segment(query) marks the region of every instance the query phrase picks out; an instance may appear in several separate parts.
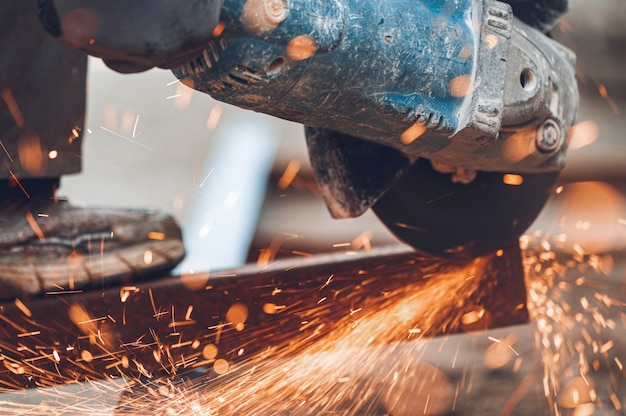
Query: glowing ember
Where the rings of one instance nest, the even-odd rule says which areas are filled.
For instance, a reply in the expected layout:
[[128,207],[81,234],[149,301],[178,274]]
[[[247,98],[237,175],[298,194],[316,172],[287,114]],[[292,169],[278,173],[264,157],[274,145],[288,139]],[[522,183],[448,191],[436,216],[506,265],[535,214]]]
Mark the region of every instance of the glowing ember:
[[518,186],[523,184],[523,176],[515,174],[505,174],[503,177],[503,183],[504,183],[511,186]]
[[205,346],[202,352],[202,356],[207,360],[211,360],[215,358],[216,357],[218,353],[218,349],[215,345],[211,344],[207,344],[209,345]]
[[223,111],[223,110],[222,106],[218,105],[214,105],[211,109],[211,110],[207,119],[206,126],[207,130],[212,131],[216,128],[222,115]]
[[91,352],[87,350],[83,350],[81,353],[81,357],[84,361],[88,363],[93,361],[93,356]]
[[422,122],[417,122],[410,127],[401,134],[400,140],[403,144],[407,145],[412,143],[427,132],[426,126]]
[[286,52],[288,56],[292,59],[296,61],[304,60],[309,58],[313,56],[317,50],[317,42],[311,36],[305,35],[300,35],[290,40],[287,45]]
[[214,371],[219,375],[222,375],[227,373],[230,367],[230,365],[227,360],[221,359],[217,359],[219,360],[216,360],[213,366]]
[[487,34],[485,37],[485,41],[487,44],[489,49],[494,49],[492,48],[496,47],[499,42],[499,40],[497,36],[492,34]]
[[605,99],[609,105],[614,114],[619,115],[619,108],[616,103],[610,95],[605,85],[601,83],[598,83],[598,91],[601,97]]
[[458,98],[465,97],[472,89],[472,81],[470,77],[466,75],[462,75],[453,79],[449,82],[448,89],[451,96]]
[[222,33],[226,27],[225,23],[221,22],[220,21],[213,31],[212,35],[215,37],[217,37],[221,36]]
[[153,259],[153,254],[151,250],[146,250],[144,253],[143,259],[144,263],[148,265],[152,263]]
[[230,307],[225,316],[228,323],[232,324],[238,331],[243,330],[245,323],[248,318],[248,308],[244,304],[240,303],[235,303]]
[[165,233],[160,232],[156,232],[152,231],[153,232],[148,232],[148,235],[147,235],[149,239],[154,240],[160,241],[165,240],[166,236]]
[[278,181],[278,185],[279,189],[284,189],[288,188],[291,183],[293,182],[301,167],[301,163],[296,159],[290,161],[284,172]]
[[2,93],[1,93],[4,103],[8,109],[13,119],[18,127],[23,128],[25,124],[24,118],[22,113],[20,109],[10,88],[3,88]]

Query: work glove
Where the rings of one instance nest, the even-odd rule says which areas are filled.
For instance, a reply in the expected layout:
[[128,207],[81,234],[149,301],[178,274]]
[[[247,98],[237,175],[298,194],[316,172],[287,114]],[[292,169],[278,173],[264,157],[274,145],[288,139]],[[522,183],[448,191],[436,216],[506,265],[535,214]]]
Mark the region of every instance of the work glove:
[[62,42],[96,57],[102,58],[107,66],[119,72],[125,73],[140,72],[155,67],[170,69],[185,64],[201,53],[211,39],[213,31],[218,24],[222,0],[186,0],[182,1],[162,0],[37,0],[39,8],[39,17],[46,30]]

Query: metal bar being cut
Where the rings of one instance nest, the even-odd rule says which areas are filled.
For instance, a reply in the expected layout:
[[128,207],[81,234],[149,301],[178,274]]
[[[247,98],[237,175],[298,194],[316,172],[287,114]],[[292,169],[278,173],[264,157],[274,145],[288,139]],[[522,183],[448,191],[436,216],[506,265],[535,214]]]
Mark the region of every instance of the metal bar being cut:
[[49,293],[46,298],[24,299],[2,305],[0,315],[1,387],[8,390],[123,377],[128,380],[173,378],[202,371],[206,384],[269,359],[274,361],[305,353],[317,354],[344,346],[361,349],[410,341],[425,337],[505,326],[526,322],[528,318],[520,249],[514,245],[491,256],[467,263],[457,263],[422,257],[402,246],[357,253],[342,253],[278,262],[263,270],[253,266],[231,271],[178,276],[166,276],[156,280],[123,286],[72,293],[66,292]]

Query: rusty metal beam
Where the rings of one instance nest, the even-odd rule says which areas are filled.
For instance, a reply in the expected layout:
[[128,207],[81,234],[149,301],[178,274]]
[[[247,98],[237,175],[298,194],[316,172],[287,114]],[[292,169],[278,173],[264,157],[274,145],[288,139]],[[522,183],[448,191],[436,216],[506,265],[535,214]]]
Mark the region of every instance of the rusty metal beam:
[[181,276],[166,276],[152,281],[76,293],[62,292],[28,300],[18,300],[0,306],[0,347],[3,359],[0,368],[0,388],[7,390],[124,376],[130,379],[172,377],[200,369],[217,376],[237,365],[271,357],[284,357],[310,343],[350,336],[374,322],[389,322],[380,330],[370,328],[371,342],[381,344],[438,335],[484,329],[527,322],[526,295],[519,247],[511,246],[496,255],[469,263],[453,263],[421,257],[403,247],[380,249],[367,252],[324,255],[291,261],[281,261],[263,270],[251,265],[237,270]]

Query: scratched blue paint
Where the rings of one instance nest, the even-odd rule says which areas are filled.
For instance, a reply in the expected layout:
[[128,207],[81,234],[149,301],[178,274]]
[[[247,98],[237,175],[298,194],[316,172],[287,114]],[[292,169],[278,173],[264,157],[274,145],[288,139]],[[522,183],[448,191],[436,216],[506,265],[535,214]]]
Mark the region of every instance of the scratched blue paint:
[[[262,30],[241,20],[246,1],[240,0],[226,0],[220,16],[226,28],[204,54],[191,63],[174,71],[179,78],[191,78],[195,88],[225,102],[315,127],[324,127],[362,138],[404,148],[398,139],[404,131],[417,122],[426,124],[430,129],[419,141],[420,153],[436,152],[448,144],[449,136],[461,127],[463,103],[471,97],[455,97],[450,93],[449,84],[454,78],[466,76],[471,80],[474,73],[476,36],[472,16],[476,1],[402,0],[391,1],[335,0],[290,0],[288,19],[272,28]],[[318,49],[312,57],[299,61],[289,58],[286,46],[292,38],[305,35],[315,40]]]

